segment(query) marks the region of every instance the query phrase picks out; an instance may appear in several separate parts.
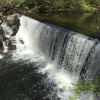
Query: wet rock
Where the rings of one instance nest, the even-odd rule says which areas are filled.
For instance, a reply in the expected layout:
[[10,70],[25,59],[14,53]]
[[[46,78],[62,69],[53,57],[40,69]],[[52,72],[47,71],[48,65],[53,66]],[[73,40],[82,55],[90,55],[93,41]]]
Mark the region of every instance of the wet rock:
[[[3,51],[3,45],[1,39],[0,40],[0,51]],[[0,37],[1,37],[1,36],[0,35]]]
[[13,32],[12,37],[14,34],[15,36],[19,28],[20,22],[18,16],[20,15],[16,14],[12,14],[12,15],[7,16],[6,20],[9,27],[10,26],[11,27]]
[[[13,33],[12,36],[16,35],[17,32],[19,28],[20,24],[19,18],[16,16],[21,16],[18,14],[7,15],[9,16],[5,15],[4,16],[2,12],[0,12],[0,13],[0,23],[3,23],[1,22],[6,21],[8,26],[12,29]],[[14,46],[12,40],[9,39],[11,38],[7,38],[4,33],[3,29],[0,25],[0,51],[1,53],[4,49],[2,41],[8,41],[8,50],[11,50],[9,51],[13,50],[17,49],[16,48],[15,44]]]
[[6,20],[7,20],[8,25],[11,26],[14,24],[15,24],[15,20],[17,19],[17,15],[19,14],[14,14],[7,16]]
[[16,48],[16,46],[12,44],[12,41],[10,39],[8,45],[8,50],[15,50]]
[[5,41],[10,39],[4,36],[2,36],[4,42]]
[[10,40],[10,38],[5,37],[4,33],[0,35],[0,51],[3,51],[4,49],[3,45],[2,40],[3,42],[8,41],[8,50],[15,50],[16,48],[16,46],[12,44],[12,40]]
[[3,36],[4,34],[4,32],[1,26],[0,29],[0,36]]

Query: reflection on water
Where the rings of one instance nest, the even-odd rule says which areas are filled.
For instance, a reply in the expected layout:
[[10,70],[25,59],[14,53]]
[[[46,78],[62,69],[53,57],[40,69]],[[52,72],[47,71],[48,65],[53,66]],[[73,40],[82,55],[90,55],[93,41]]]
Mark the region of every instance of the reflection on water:
[[43,22],[46,22],[59,26],[75,31],[81,33],[97,38],[100,40],[100,29],[99,31],[98,29],[96,33],[95,30],[94,26],[99,27],[100,25],[100,11],[96,11],[98,12],[89,13],[77,12],[63,12],[47,13],[38,13],[31,15],[33,14],[29,15],[31,14],[25,14],[27,15]]

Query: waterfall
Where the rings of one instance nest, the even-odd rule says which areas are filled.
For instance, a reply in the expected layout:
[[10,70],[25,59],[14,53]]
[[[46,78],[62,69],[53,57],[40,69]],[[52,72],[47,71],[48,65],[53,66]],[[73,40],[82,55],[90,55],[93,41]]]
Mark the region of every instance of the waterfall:
[[[79,79],[84,78],[84,79],[91,78],[97,75],[100,75],[99,73],[100,69],[100,61],[99,63],[100,55],[100,42],[96,39],[94,39],[76,32],[61,28],[47,23],[43,23],[25,16],[22,16],[18,19],[20,19],[20,26],[18,31],[15,37],[14,38],[16,42],[14,42],[14,46],[16,43],[16,49],[13,54],[13,60],[20,59],[27,60],[31,62],[36,62],[38,67],[39,66],[42,65],[38,70],[39,73],[48,73],[48,78],[57,84],[58,90],[57,94],[61,100],[69,100],[69,97],[73,95],[72,94],[68,87],[72,87],[71,83],[74,83],[78,81]],[[85,96],[83,96],[82,95],[81,100],[83,100],[87,99],[87,95],[85,93]],[[12,32],[9,28],[10,27],[5,28],[8,30],[10,30],[10,35],[7,35],[7,37],[11,36]],[[91,100],[94,98],[92,94],[90,92]],[[9,37],[12,38],[13,41],[13,37]],[[49,99],[52,100],[54,99]]]
[[[66,29],[45,23],[42,23],[36,20],[32,19],[28,17],[22,16],[20,19],[20,21],[21,25],[17,34],[17,41],[18,39],[18,38],[23,40],[24,42],[24,49],[30,50],[36,54],[38,54],[45,57],[47,60],[48,58],[49,63],[54,62],[58,65],[59,65],[58,68],[62,68],[66,70],[66,72],[72,76],[77,76],[78,79],[79,77],[79,75],[82,69],[86,66],[89,68],[91,66],[95,67],[96,62],[100,63],[99,62],[99,55],[98,56],[96,55],[99,54],[99,46],[100,44],[98,40],[94,39],[91,38],[83,35],[76,32],[71,31]],[[89,62],[90,59],[94,61],[90,61]],[[99,64],[98,64],[97,67],[99,67]],[[97,56],[98,60],[96,58]],[[91,64],[90,66],[90,62],[91,62]],[[94,65],[92,64],[93,62],[94,64]],[[21,45],[20,47],[22,48]],[[90,68],[93,69],[92,67]],[[17,45],[19,46],[19,44]],[[19,47],[17,48],[19,49]],[[96,59],[95,61],[94,59]]]
[[[67,91],[66,95],[67,94],[70,94],[69,96],[71,95],[68,91],[68,86],[70,87],[72,82],[77,82],[81,76],[84,79],[93,77],[99,69],[100,63],[99,65],[100,49],[100,45],[99,41],[75,32],[52,25],[51,25],[47,23],[42,23],[36,20],[23,16],[21,17],[20,18],[20,23],[21,25],[18,32],[16,36],[18,40],[22,39],[24,42],[24,44],[22,44],[18,41],[18,46],[17,44],[18,51],[20,47],[22,50],[26,50],[30,51],[36,55],[38,55],[46,59],[47,64],[45,68],[42,68],[42,72],[46,71],[51,70],[51,76],[48,77],[57,81],[59,88]],[[67,86],[67,87],[65,90],[64,88]],[[67,98],[66,100],[68,100],[68,96]],[[96,70],[95,68],[96,65]]]

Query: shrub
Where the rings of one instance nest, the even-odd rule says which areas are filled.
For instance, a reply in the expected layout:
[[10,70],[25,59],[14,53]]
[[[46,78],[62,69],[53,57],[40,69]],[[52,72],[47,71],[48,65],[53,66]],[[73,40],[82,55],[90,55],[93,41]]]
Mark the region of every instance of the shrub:
[[99,97],[98,92],[100,92],[100,86],[99,81],[100,83],[100,78],[99,77],[95,77],[90,79],[84,80],[82,80],[76,83],[77,84],[72,83],[72,84],[74,88],[72,89],[72,93],[75,94],[71,97],[70,98],[69,100],[77,100],[75,99],[80,98],[82,92],[87,92],[91,91],[97,95],[97,97],[98,95]]

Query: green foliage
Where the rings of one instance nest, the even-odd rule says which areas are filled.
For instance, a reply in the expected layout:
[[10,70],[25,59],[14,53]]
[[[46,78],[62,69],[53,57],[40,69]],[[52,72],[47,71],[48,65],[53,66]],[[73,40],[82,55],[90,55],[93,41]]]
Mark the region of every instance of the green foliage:
[[51,3],[53,1],[51,0],[42,0],[47,3]]
[[34,0],[27,0],[23,3],[26,5],[30,5],[34,4]]
[[99,27],[95,26],[93,26],[95,32],[99,30],[100,30],[100,25]]
[[98,94],[99,91],[100,93],[100,84],[99,86],[100,78],[99,77],[95,77],[90,79],[84,80],[82,80],[76,83],[77,84],[72,83],[72,84],[74,88],[73,87],[72,93],[74,94],[72,97],[71,96],[69,100],[77,100],[75,99],[80,98],[82,92],[87,92],[91,91],[96,94]]
[[100,0],[89,0],[87,1],[90,5],[91,4],[94,6],[100,5]]
[[21,1],[17,0],[13,0],[12,3],[15,4],[21,4]]
[[33,9],[31,8],[38,10],[54,10],[68,8],[77,8],[81,9],[79,8],[84,9],[94,9],[92,8],[100,5],[100,0],[4,0],[7,2],[12,2],[12,3],[17,5],[17,4],[22,6],[20,7],[25,7],[26,5],[29,9]]
[[88,1],[83,0],[80,0],[78,3],[79,6],[83,9],[92,9],[94,7],[90,6],[92,5],[87,2]]

